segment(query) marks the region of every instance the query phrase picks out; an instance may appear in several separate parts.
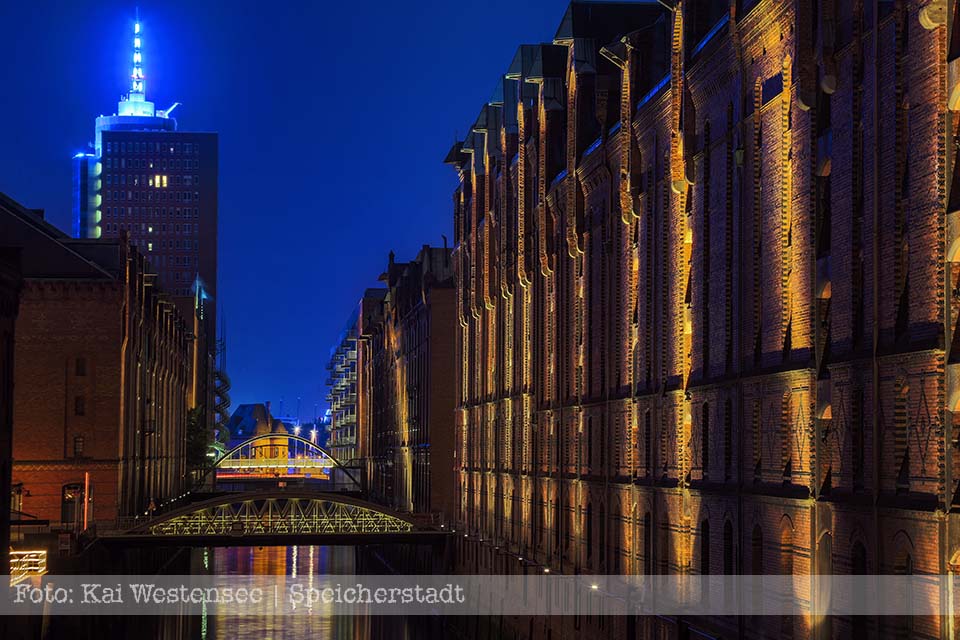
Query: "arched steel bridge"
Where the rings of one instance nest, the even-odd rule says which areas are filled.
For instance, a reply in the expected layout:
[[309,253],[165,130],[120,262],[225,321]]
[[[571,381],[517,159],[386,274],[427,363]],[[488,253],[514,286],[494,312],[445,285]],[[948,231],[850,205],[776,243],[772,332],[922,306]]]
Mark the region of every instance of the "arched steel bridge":
[[234,480],[256,479],[303,478],[329,479],[331,469],[341,471],[358,490],[362,488],[352,472],[332,456],[326,449],[300,436],[286,433],[271,433],[252,437],[236,446],[218,459],[213,466],[218,478]]
[[338,494],[306,491],[275,490],[226,494],[204,501],[190,504],[150,519],[142,519],[125,530],[102,536],[103,541],[144,542],[181,546],[256,544],[361,544],[367,542],[413,541],[428,542],[443,535],[441,531],[419,528],[412,519],[375,504]]

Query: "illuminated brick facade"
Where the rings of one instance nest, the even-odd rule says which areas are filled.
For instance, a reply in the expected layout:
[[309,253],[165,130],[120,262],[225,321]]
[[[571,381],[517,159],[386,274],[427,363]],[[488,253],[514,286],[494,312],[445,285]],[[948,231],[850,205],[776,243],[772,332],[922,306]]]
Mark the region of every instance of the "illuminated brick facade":
[[387,289],[369,289],[361,302],[358,348],[360,439],[370,497],[403,512],[431,514],[451,521],[455,514],[453,455],[454,432],[456,311],[453,260],[450,249],[424,246],[413,261],[396,263],[392,251],[386,271],[382,277]]
[[[461,541],[460,559],[474,570],[512,571],[527,565],[581,573],[876,573],[953,571],[960,548],[960,529],[951,510],[960,470],[952,419],[960,389],[951,345],[960,308],[957,298],[960,196],[950,191],[955,160],[952,66],[960,52],[959,34],[948,34],[956,1],[740,0],[733,2],[677,2],[675,11],[651,4],[572,3],[551,44],[521,45],[498,93],[447,157],[461,179],[454,196],[459,327],[457,420],[458,516],[471,537]],[[758,633],[809,638],[815,631],[810,620],[770,617],[757,620],[658,620],[586,622],[583,633],[630,632],[640,637],[680,633],[687,624],[727,636]],[[822,638],[874,629],[875,622],[836,620],[815,627]],[[910,623],[919,635],[945,636],[952,620],[916,619]],[[536,623],[538,638],[562,619]]]
[[155,286],[156,276],[140,253],[125,240],[72,240],[31,212],[0,195],[0,237],[3,243],[21,249],[23,282],[14,348],[13,439],[13,483],[17,488],[16,509],[63,528],[78,530],[84,523],[114,526],[116,517],[143,513],[152,497],[159,503],[179,497],[187,488],[185,430],[192,371],[192,338],[175,304]]

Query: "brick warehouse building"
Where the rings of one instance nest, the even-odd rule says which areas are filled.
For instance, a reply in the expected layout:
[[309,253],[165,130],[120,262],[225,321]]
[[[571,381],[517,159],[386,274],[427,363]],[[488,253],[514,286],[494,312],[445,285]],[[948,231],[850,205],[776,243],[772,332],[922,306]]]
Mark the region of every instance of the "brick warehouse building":
[[[960,389],[953,341],[960,307],[957,298],[960,194],[954,193],[956,74],[960,37],[952,31],[956,0],[740,0],[728,2],[603,3],[571,3],[551,44],[522,45],[467,135],[447,156],[461,179],[454,195],[459,333],[457,418],[458,518],[471,537],[460,539],[459,560],[473,572],[545,568],[570,573],[700,574],[949,573],[960,567],[960,526],[954,513],[959,456],[952,420]],[[827,637],[895,630],[927,637],[952,637],[953,619],[811,620],[787,617],[693,620],[660,617],[640,620],[586,620],[578,632],[587,636],[687,637],[690,627],[717,636]],[[568,620],[550,617],[521,628],[525,637],[566,637]]]
[[454,436],[456,313],[454,267],[451,249],[424,245],[414,260],[404,263],[396,262],[391,251],[386,271],[380,276],[386,289],[367,289],[357,311],[358,429],[369,495],[372,499],[403,512],[433,515],[451,521],[455,512],[453,458]]
[[0,237],[4,244],[21,248],[23,283],[16,329],[13,407],[13,476],[15,509],[65,529],[77,529],[100,522],[112,526],[116,518],[143,512],[152,497],[161,503],[181,495],[186,489],[185,429],[191,373],[191,340],[187,328],[175,305],[156,287],[156,277],[142,255],[125,240],[77,240],[67,237],[36,214],[0,194]]

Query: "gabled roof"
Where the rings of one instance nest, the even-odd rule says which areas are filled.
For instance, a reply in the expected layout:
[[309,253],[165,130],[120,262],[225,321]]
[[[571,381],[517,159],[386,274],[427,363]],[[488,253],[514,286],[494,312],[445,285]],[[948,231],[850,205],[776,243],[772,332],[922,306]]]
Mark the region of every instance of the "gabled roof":
[[600,44],[608,43],[620,35],[642,26],[647,22],[655,20],[667,11],[657,0],[631,2],[617,2],[577,0],[569,4],[552,41],[558,44],[567,43],[577,38],[588,38],[596,40]]
[[74,240],[33,212],[4,194],[0,192],[0,244],[5,246],[20,247],[22,251],[21,269],[24,278],[41,278],[116,279],[118,275],[105,268],[102,259],[108,266],[118,263],[119,241],[84,241]]

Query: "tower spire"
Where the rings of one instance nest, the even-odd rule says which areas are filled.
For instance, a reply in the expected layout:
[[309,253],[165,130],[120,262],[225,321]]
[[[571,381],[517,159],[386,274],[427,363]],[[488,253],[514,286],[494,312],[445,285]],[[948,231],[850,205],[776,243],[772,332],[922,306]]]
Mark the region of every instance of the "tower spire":
[[131,87],[128,100],[133,101],[144,101],[145,97],[144,77],[142,67],[142,54],[141,47],[142,43],[141,26],[139,18],[139,11],[137,8],[134,30],[133,65],[131,77]]

